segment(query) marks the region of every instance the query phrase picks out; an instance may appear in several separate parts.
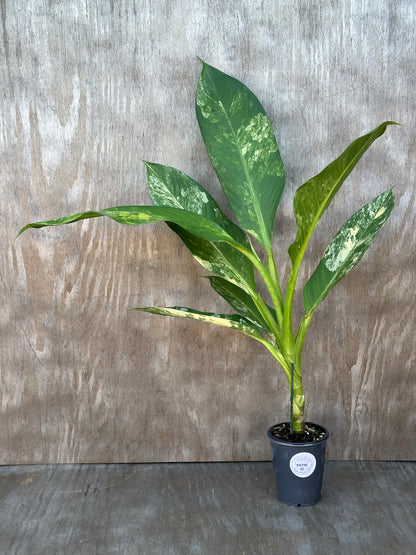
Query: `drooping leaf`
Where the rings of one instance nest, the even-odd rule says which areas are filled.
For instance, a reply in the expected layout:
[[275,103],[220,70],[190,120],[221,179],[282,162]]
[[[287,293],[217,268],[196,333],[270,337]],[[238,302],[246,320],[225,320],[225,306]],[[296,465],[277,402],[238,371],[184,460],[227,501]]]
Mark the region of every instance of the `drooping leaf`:
[[269,251],[276,212],[284,187],[284,170],[271,124],[261,104],[252,92],[241,82],[204,63],[198,85],[196,101],[196,109],[198,121],[207,150],[224,192],[239,223],[246,231],[252,235]]
[[[230,304],[230,306],[240,314],[257,325],[268,333],[271,333],[270,328],[259,311],[251,296],[241,289],[228,281],[216,276],[208,276],[211,285],[214,290]],[[270,307],[268,308],[273,316],[275,313],[273,309]]]
[[392,190],[388,190],[377,197],[358,211],[349,219],[335,236],[325,252],[316,269],[306,284],[303,293],[303,300],[306,313],[310,314],[327,295],[337,282],[349,272],[359,261],[388,218],[394,206],[394,196]]
[[[167,206],[184,209],[206,217],[219,225],[236,240],[250,250],[251,246],[246,236],[241,229],[226,217],[210,194],[206,191],[195,181],[185,174],[174,168],[146,162],[148,185],[152,200],[156,206]],[[168,223],[169,227],[180,237],[199,263],[213,273],[223,277],[240,286],[247,291],[255,290],[254,271],[253,264],[240,252],[227,243],[206,241],[192,234],[175,224]]]
[[139,307],[132,310],[137,310],[165,316],[182,317],[196,320],[234,329],[258,340],[262,340],[263,338],[259,329],[250,321],[240,315],[232,315],[203,312],[184,307]]
[[41,228],[47,226],[54,226],[73,223],[81,220],[98,217],[106,216],[120,223],[128,225],[137,225],[161,221],[166,221],[173,222],[194,234],[208,241],[222,241],[227,242],[241,248],[246,248],[232,238],[228,233],[217,224],[203,216],[182,209],[169,207],[147,206],[122,206],[120,207],[113,207],[97,211],[88,211],[45,221],[30,223],[20,230],[19,235],[29,228]]
[[294,266],[299,264],[302,259],[307,244],[317,223],[329,205],[334,196],[360,159],[373,142],[384,133],[388,125],[396,123],[388,121],[379,125],[376,129],[352,142],[340,156],[317,175],[309,180],[296,191],[294,199],[294,208],[297,224],[297,238],[289,248],[289,253]]

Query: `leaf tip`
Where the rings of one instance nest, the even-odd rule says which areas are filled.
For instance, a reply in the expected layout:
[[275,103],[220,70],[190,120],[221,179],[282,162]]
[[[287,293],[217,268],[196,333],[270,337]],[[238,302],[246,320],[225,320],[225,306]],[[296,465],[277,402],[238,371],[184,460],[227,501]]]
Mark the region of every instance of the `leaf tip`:
[[27,224],[27,225],[20,229],[20,230],[16,236],[14,237],[13,242],[14,243],[20,236],[21,235],[28,229],[34,227],[40,227],[42,226],[37,226],[33,224]]
[[145,166],[147,170],[152,169],[155,164],[151,162],[147,161],[143,159],[140,159],[140,160]]

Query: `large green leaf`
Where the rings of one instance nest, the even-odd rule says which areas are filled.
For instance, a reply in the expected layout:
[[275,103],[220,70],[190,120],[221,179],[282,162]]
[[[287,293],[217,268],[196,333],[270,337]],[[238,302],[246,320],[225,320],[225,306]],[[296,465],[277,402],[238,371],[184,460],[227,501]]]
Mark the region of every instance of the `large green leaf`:
[[264,340],[260,331],[252,322],[240,315],[217,314],[217,313],[202,312],[192,309],[184,307],[139,307],[132,310],[137,310],[165,316],[182,317],[196,320],[234,329],[258,340]]
[[289,248],[289,252],[293,265],[299,265],[309,240],[316,225],[338,190],[362,156],[374,141],[383,134],[387,126],[395,123],[388,120],[369,133],[355,140],[340,156],[317,175],[309,180],[296,191],[294,199],[294,208],[297,224],[297,233],[296,240]]
[[241,229],[225,216],[211,195],[199,184],[194,180],[179,170],[172,167],[162,165],[148,162],[144,162],[147,169],[147,178],[149,190],[153,203],[157,206],[168,206],[182,209],[193,212],[214,221],[239,242],[243,244],[245,241],[248,247],[250,246],[244,233]]
[[[185,174],[174,168],[146,162],[148,185],[152,200],[156,206],[167,206],[184,209],[206,217],[219,225],[236,240],[250,250],[251,246],[244,232],[226,217],[210,194],[206,191],[195,181]],[[212,272],[240,286],[247,291],[255,290],[254,272],[253,265],[242,253],[227,243],[206,241],[192,234],[175,224],[168,223],[172,230],[180,237],[199,263]]]
[[245,247],[232,238],[227,232],[216,223],[203,216],[194,213],[189,211],[170,207],[146,206],[122,206],[120,207],[113,207],[97,211],[88,211],[45,221],[30,223],[20,230],[19,235],[29,228],[39,228],[47,226],[54,226],[73,223],[81,220],[98,217],[106,216],[120,223],[128,225],[137,225],[161,221],[167,221],[175,223],[190,232],[208,241],[223,241],[244,249]]
[[[216,276],[209,276],[208,278],[213,289],[230,304],[230,306],[240,314],[257,325],[268,333],[271,333],[270,328],[259,311],[250,295],[238,287],[228,281]],[[270,306],[268,311],[273,315],[274,311]]]
[[284,170],[271,124],[261,104],[252,92],[239,81],[204,63],[198,85],[196,101],[196,113],[203,138],[212,163],[215,169],[224,192],[239,223],[246,231],[252,235],[268,250],[270,249],[275,215],[284,187]]
[[306,284],[303,293],[303,300],[306,313],[310,314],[327,295],[334,285],[356,265],[368,248],[370,244],[388,218],[394,206],[394,196],[392,190],[388,190],[377,197],[354,214],[344,225],[336,235],[326,250],[316,269]]

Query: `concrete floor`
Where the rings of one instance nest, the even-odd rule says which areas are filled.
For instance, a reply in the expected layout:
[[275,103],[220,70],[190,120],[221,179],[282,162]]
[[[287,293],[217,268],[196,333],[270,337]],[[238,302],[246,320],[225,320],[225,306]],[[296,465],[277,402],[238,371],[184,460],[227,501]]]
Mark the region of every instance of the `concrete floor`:
[[384,462],[330,462],[326,462],[322,501],[311,507],[291,507],[277,502],[271,463],[143,464],[13,466],[0,467],[0,554],[145,554],[209,554],[261,554],[352,554],[416,554],[416,463]]

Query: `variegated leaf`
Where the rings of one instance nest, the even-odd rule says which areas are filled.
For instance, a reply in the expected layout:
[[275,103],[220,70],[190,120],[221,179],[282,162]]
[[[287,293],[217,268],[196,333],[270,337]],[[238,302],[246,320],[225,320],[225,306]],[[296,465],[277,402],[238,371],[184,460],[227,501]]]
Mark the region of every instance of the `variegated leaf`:
[[[231,307],[243,316],[254,323],[268,333],[272,333],[268,325],[259,311],[252,298],[240,288],[221,278],[214,276],[208,276],[211,285],[214,290],[229,303]],[[272,307],[268,307],[272,315],[275,316],[275,312]]]
[[240,315],[233,315],[203,312],[184,307],[139,307],[132,310],[137,310],[165,316],[182,317],[196,320],[217,325],[234,329],[258,340],[263,340],[261,332],[254,324],[242,316]]
[[122,206],[109,208],[97,211],[89,211],[45,221],[30,223],[20,230],[19,235],[29,228],[39,228],[47,226],[54,226],[73,223],[81,220],[99,217],[106,216],[120,223],[128,225],[137,225],[161,221],[166,221],[173,222],[194,234],[208,241],[223,241],[234,245],[237,247],[246,248],[236,241],[223,229],[219,225],[204,217],[182,209],[168,207],[146,206]]
[[248,241],[243,231],[235,224],[225,216],[214,199],[200,184],[184,173],[172,167],[148,162],[144,162],[147,169],[147,179],[150,195],[155,206],[168,206],[185,210],[201,215],[215,222],[232,236],[237,241],[242,244],[246,243],[249,248]]
[[252,92],[239,81],[204,63],[198,85],[196,103],[197,118],[206,147],[224,192],[239,223],[245,230],[256,238],[266,249],[270,250],[275,215],[284,187],[284,170],[271,124],[261,104]]
[[[152,200],[156,206],[168,206],[188,210],[203,216],[217,223],[236,240],[250,250],[251,246],[244,232],[226,217],[210,194],[201,187],[198,183],[182,172],[172,167],[146,162],[148,185]],[[171,228],[182,240],[200,264],[210,271],[238,285],[247,291],[255,290],[254,272],[253,265],[242,253],[231,246],[227,243],[206,241],[192,234],[175,224],[167,223]]]
[[327,295],[334,285],[352,269],[359,261],[388,218],[394,206],[394,196],[392,190],[388,190],[377,197],[354,214],[344,225],[336,235],[326,250],[318,266],[306,284],[303,293],[303,301],[306,314],[310,314]]

